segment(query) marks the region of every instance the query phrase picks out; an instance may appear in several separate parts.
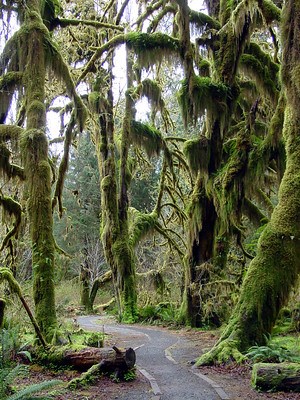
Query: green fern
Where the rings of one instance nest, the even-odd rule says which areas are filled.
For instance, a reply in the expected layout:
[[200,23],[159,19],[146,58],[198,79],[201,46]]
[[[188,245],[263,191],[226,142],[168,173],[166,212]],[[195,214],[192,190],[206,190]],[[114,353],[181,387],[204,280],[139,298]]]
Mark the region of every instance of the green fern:
[[22,376],[26,375],[28,371],[28,367],[23,365],[18,365],[13,368],[0,369],[0,400],[29,400],[34,399],[45,400],[50,398],[46,396],[32,396],[42,391],[59,384],[63,382],[59,380],[50,380],[43,382],[27,386],[21,390],[15,393],[10,394],[11,386],[16,378]]
[[287,361],[292,362],[300,362],[300,357],[293,354],[292,352],[285,348],[280,346],[269,344],[271,345],[265,346],[254,346],[249,349],[246,357],[256,362],[278,363]]
[[18,392],[6,398],[5,400],[21,400],[40,399],[38,400],[45,399],[43,400],[48,399],[50,398],[46,396],[40,397],[33,397],[32,395],[38,393],[42,391],[50,388],[63,382],[59,380],[49,380],[47,381],[30,385]]

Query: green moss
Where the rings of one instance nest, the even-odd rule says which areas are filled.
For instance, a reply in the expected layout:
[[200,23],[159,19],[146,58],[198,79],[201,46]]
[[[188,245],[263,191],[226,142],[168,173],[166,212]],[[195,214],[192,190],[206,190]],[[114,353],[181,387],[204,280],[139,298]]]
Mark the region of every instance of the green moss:
[[274,22],[280,22],[281,18],[281,9],[276,6],[273,1],[269,0],[264,0],[259,2],[259,6],[263,16],[265,20],[268,25]]
[[142,213],[134,209],[130,209],[129,238],[130,242],[132,246],[136,246],[142,238],[152,233],[155,228],[156,223],[158,217],[156,213],[152,213],[148,214]]
[[209,61],[207,60],[203,59],[199,62],[198,67],[199,71],[199,75],[203,77],[209,77],[210,75],[210,71],[211,65]]
[[221,27],[219,22],[208,15],[194,10],[189,10],[190,23],[194,24],[199,28],[202,30],[207,29],[214,29],[219,30]]
[[4,282],[5,281],[8,283],[11,291],[16,294],[20,297],[21,295],[21,289],[19,284],[14,277],[11,271],[7,268],[2,267],[1,269],[0,267],[0,284]]
[[151,34],[136,32],[132,32],[127,34],[125,39],[127,44],[129,48],[134,50],[139,56],[139,62],[141,66],[147,67],[150,65],[161,62],[164,59],[179,57],[180,46],[180,42],[176,39],[172,37],[162,33],[157,33]]
[[0,299],[0,329],[2,329],[4,318],[4,312],[6,304],[5,300],[1,298]]
[[[297,381],[299,379],[300,367],[299,363],[275,363],[271,364],[265,363],[257,363],[253,365],[251,380],[252,385],[255,389],[265,391],[286,391],[288,383],[289,382]],[[294,386],[296,392],[298,391],[295,384]]]
[[202,175],[208,175],[208,166],[210,158],[210,141],[203,135],[198,138],[186,141],[183,149],[184,153],[187,158],[190,167],[195,174],[196,174],[200,171]]
[[[177,96],[181,109],[182,115],[186,125],[187,125],[189,121],[194,121],[199,117],[204,114],[206,109],[210,115],[218,116],[226,110],[226,103],[227,97],[230,93],[229,87],[222,83],[217,83],[208,77],[201,77],[193,76],[190,81],[184,80]],[[191,110],[193,110],[194,115],[191,115]]]
[[157,129],[153,127],[148,124],[143,123],[132,120],[131,122],[130,137],[131,141],[138,146],[143,148],[146,152],[149,158],[155,155],[159,155],[160,151],[164,148],[164,142],[161,133]]

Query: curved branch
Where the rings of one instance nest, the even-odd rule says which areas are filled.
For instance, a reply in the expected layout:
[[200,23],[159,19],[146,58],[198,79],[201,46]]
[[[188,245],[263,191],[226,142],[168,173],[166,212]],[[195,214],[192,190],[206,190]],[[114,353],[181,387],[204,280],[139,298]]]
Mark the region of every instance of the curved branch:
[[7,281],[9,285],[11,292],[15,293],[19,298],[27,313],[32,323],[36,333],[42,345],[46,350],[47,346],[47,345],[45,340],[42,334],[37,322],[32,313],[22,293],[21,288],[19,284],[14,277],[11,271],[7,268],[0,268],[0,283],[4,282],[2,281]]
[[59,26],[63,28],[69,26],[76,26],[81,25],[92,26],[96,28],[100,28],[111,29],[120,31],[124,31],[124,27],[117,25],[101,22],[94,20],[87,20],[75,19],[57,18],[54,22],[54,27]]
[[3,208],[6,214],[7,213],[9,216],[14,215],[15,217],[15,221],[13,225],[13,228],[8,232],[3,240],[0,248],[0,252],[8,245],[9,241],[12,237],[17,235],[21,222],[22,210],[21,205],[10,197],[2,196],[0,194],[0,204]]

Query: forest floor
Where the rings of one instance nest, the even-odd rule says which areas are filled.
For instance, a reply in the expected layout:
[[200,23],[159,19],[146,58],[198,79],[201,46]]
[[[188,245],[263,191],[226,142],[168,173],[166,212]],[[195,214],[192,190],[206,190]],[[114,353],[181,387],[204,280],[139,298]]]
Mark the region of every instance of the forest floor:
[[[300,400],[300,393],[259,393],[252,388],[250,383],[251,367],[232,364],[192,369],[192,361],[215,343],[219,333],[210,331],[198,331],[190,329],[171,330],[166,328],[140,325],[130,326],[119,325],[95,316],[78,318],[78,321],[83,328],[89,330],[104,330],[108,338],[104,346],[115,345],[122,347],[141,347],[136,350],[138,367],[136,379],[131,382],[114,382],[110,377],[103,377],[91,385],[75,391],[59,388],[53,391],[53,398],[59,400],[111,400],[115,399],[124,400],[190,400],[194,399],[213,400],[221,399],[240,400],[263,400],[267,399],[280,400]],[[66,382],[79,375],[76,371],[49,371],[37,366],[30,368],[30,375],[27,379],[28,384],[50,379],[61,379]],[[148,380],[144,375],[146,368]],[[194,374],[200,372],[200,377]],[[23,380],[22,384],[27,382]]]

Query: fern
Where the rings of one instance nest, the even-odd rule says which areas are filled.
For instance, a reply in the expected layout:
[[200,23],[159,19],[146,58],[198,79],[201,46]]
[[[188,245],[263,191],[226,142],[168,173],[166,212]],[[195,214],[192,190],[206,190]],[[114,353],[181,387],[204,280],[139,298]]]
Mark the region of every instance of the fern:
[[300,362],[300,356],[295,356],[292,352],[285,348],[280,346],[270,344],[269,346],[254,346],[249,349],[246,357],[256,362],[260,362],[279,363],[287,361],[292,362]]
[[38,397],[33,397],[33,395],[38,393],[62,382],[63,381],[57,380],[50,380],[36,384],[32,384],[13,394],[9,394],[10,388],[14,381],[17,377],[24,376],[28,371],[28,367],[23,365],[18,365],[13,368],[0,369],[0,400],[27,400],[34,399],[45,400],[50,398],[46,396]]
[[[40,392],[56,385],[60,384],[63,381],[57,380],[51,380],[39,383],[30,385],[18,392],[6,398],[5,400],[28,400],[33,399],[32,395]],[[49,397],[48,397],[42,396],[44,397],[34,397],[36,399],[49,399]]]

